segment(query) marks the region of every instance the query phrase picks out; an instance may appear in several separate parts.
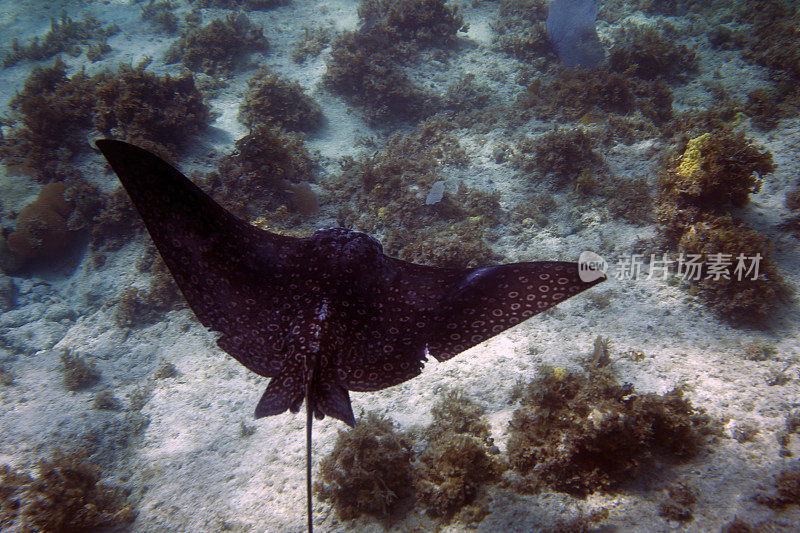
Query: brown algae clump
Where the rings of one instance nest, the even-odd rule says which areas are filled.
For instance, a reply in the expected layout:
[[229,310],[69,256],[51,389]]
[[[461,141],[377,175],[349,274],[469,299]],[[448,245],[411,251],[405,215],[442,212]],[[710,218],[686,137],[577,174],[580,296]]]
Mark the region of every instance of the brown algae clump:
[[761,492],[755,496],[756,501],[773,509],[782,509],[790,505],[800,505],[800,463],[793,461],[777,475],[775,482],[775,489],[771,492]]
[[320,464],[321,480],[315,483],[315,490],[322,500],[330,501],[340,518],[351,519],[363,514],[369,514],[380,517],[390,516],[397,508],[401,500],[411,495],[412,485],[411,448],[404,433],[396,431],[388,420],[370,413],[366,420],[360,420],[355,428],[341,431],[331,454],[323,459]]
[[545,22],[548,12],[546,0],[505,0],[500,3],[499,15],[492,25],[494,31],[493,48],[506,53],[522,61],[536,65],[543,64],[546,56],[554,57],[554,50],[547,33]]
[[462,17],[442,0],[363,0],[358,10],[362,25],[358,31],[344,32],[331,43],[331,57],[326,70],[325,81],[331,88],[364,108],[369,120],[379,122],[394,118],[417,119],[430,113],[437,98],[428,93],[405,73],[405,67],[413,62],[421,49],[433,46],[446,46],[453,42],[456,34],[463,25]]
[[422,504],[422,508],[434,518],[450,521],[456,515],[461,521],[476,522],[487,514],[479,499],[484,486],[493,483],[507,467],[489,436],[489,429],[482,408],[456,391],[448,391],[442,395],[432,409],[433,422],[419,434],[422,449],[416,454],[411,445],[411,435],[395,430],[388,420],[371,413],[353,429],[341,431],[332,453],[321,461],[321,481],[316,482],[315,489],[322,499],[331,502],[339,517],[350,520],[366,513],[383,518],[396,517],[409,509],[415,500]]
[[758,148],[745,139],[742,134],[734,134],[724,131],[705,133],[688,141],[684,151],[664,178],[663,187],[679,197],[682,204],[694,206],[703,211],[727,212],[732,207],[743,207],[749,202],[749,195],[760,190],[762,176],[770,173],[774,170],[771,154]]
[[97,368],[93,363],[89,362],[83,357],[79,355],[73,355],[65,350],[61,355],[64,375],[63,378],[64,384],[68,390],[73,391],[85,390],[100,381],[101,375]]
[[47,59],[63,52],[75,57],[79,56],[82,51],[80,45],[86,45],[93,41],[104,43],[106,39],[119,31],[119,27],[112,25],[104,28],[98,20],[89,17],[83,21],[76,21],[67,16],[66,12],[62,12],[60,20],[51,19],[50,29],[41,40],[36,36],[29,43],[22,45],[15,39],[11,42],[11,51],[7,52],[3,60],[3,67],[6,68],[14,65],[25,58],[34,61]]
[[97,103],[94,112],[94,124],[100,132],[147,147],[155,147],[172,155],[179,150],[189,138],[203,129],[210,121],[209,109],[195,85],[193,77],[190,73],[174,79],[171,75],[159,76],[145,71],[149,61],[145,61],[136,66],[121,65],[115,74],[107,73],[97,79],[99,83],[95,92]]
[[459,267],[485,266],[495,259],[494,253],[483,239],[484,230],[500,218],[499,193],[473,189],[461,183],[457,189],[446,187],[440,201],[427,205],[426,197],[445,169],[452,169],[467,164],[468,158],[454,131],[456,124],[437,116],[426,120],[406,135],[396,134],[389,139],[383,149],[371,155],[362,154],[358,158],[346,157],[340,161],[343,171],[332,194],[342,205],[339,216],[340,224],[370,233],[383,233],[382,242],[387,253],[405,260],[440,266]]
[[534,79],[517,99],[517,106],[521,111],[521,118],[526,120],[532,117],[543,119],[559,118],[564,120],[577,121],[591,113],[599,115],[633,115],[637,110],[647,119],[656,124],[664,123],[672,117],[672,91],[663,80],[647,81],[615,72],[610,73],[603,70],[585,70],[577,69],[560,69],[551,80]]
[[[735,209],[745,207],[749,201],[749,195],[760,190],[762,176],[773,171],[772,156],[754,145],[742,135],[723,130],[715,130],[690,139],[682,154],[673,158],[661,176],[657,215],[662,237],[667,247],[689,256],[698,256],[704,261],[696,273],[692,273],[693,289],[697,291],[724,316],[734,321],[763,322],[773,312],[775,304],[789,297],[789,290],[770,258],[771,243],[768,238],[735,219]],[[705,263],[713,257],[728,258],[730,270],[727,276],[714,274]]]
[[115,530],[131,523],[137,514],[129,505],[123,490],[103,483],[99,469],[81,455],[56,452],[51,461],[40,461],[38,477],[34,478],[29,474],[13,470],[7,466],[0,466],[0,529],[12,531],[38,531],[61,532]]
[[26,81],[24,88],[11,102],[12,117],[18,124],[0,143],[0,153],[7,167],[27,173],[41,181],[61,180],[78,172],[69,160],[75,155],[87,150],[86,134],[93,125],[103,134],[127,140],[169,155],[179,150],[190,137],[204,128],[210,121],[209,109],[195,85],[191,73],[180,77],[160,76],[145,71],[148,64],[147,59],[136,66],[121,65],[116,72],[105,70],[91,77],[80,71],[69,77],[62,62],[56,61],[52,67],[35,69]]
[[267,10],[290,4],[292,0],[203,0],[190,0],[190,3],[194,4],[201,8],[214,7],[228,9],[240,8],[248,11],[259,10]]
[[85,145],[84,133],[92,124],[94,83],[90,77],[80,71],[71,77],[67,76],[67,66],[57,59],[51,67],[35,67],[25,81],[23,89],[10,102],[10,118],[16,126],[0,140],[0,156],[6,166],[13,171],[21,171],[43,182],[62,179],[73,172],[67,161],[75,154],[83,150]]
[[650,81],[659,78],[672,80],[681,79],[686,73],[697,70],[698,62],[695,53],[686,46],[675,43],[676,29],[668,23],[660,26],[631,24],[625,24],[618,31],[609,56],[610,69]]
[[[275,211],[287,203],[296,212],[312,214],[316,209],[306,209],[310,205],[316,205],[316,199],[306,182],[314,180],[317,165],[316,158],[307,150],[303,135],[287,132],[275,125],[258,124],[252,128],[248,134],[235,142],[235,151],[224,157],[219,167],[218,199],[236,214],[254,219],[263,214],[264,210]],[[248,195],[242,195],[241,190],[248,190]]]
[[273,124],[281,127],[289,131],[309,131],[318,128],[321,124],[323,116],[321,108],[315,101],[305,94],[301,86],[279,76],[266,68],[262,68],[249,81],[247,91],[239,111],[239,120],[251,128],[259,124]]
[[483,486],[496,480],[508,466],[490,452],[498,452],[489,436],[489,427],[483,416],[483,409],[457,391],[449,391],[440,397],[432,409],[433,421],[426,431],[426,446],[419,455],[414,467],[414,484],[418,499],[433,516],[448,518],[475,501]]
[[231,75],[243,55],[251,51],[266,51],[269,46],[261,28],[255,27],[245,13],[239,13],[235,15],[229,15],[223,19],[215,19],[204,27],[190,29],[169,49],[164,59],[168,63],[182,62],[187,68],[213,76],[227,77]]
[[709,419],[684,398],[679,388],[664,395],[637,393],[631,384],[619,384],[607,371],[599,370],[587,375],[546,370],[543,375],[527,385],[521,403],[509,424],[510,435],[507,450],[511,466],[524,476],[527,490],[534,490],[542,485],[580,497],[602,490],[612,490],[624,482],[634,478],[648,462],[657,457],[684,459],[694,456],[703,445]]
[[606,166],[602,158],[593,150],[591,139],[582,128],[566,129],[558,128],[535,139],[525,137],[517,144],[513,164],[516,168],[528,172],[537,171],[553,176],[559,185],[576,182],[582,171],[589,170],[603,170]]

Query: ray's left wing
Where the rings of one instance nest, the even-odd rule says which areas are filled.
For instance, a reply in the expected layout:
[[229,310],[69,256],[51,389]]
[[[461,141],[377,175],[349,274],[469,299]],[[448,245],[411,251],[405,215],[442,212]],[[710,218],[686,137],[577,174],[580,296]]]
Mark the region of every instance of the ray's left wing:
[[140,214],[153,241],[190,306],[203,325],[221,334],[217,344],[250,370],[264,376],[276,376],[283,364],[283,343],[293,313],[285,311],[294,307],[290,286],[295,274],[293,266],[299,262],[295,255],[302,252],[300,240],[263,231],[239,219],[223,208],[179,171],[152,153],[131,144],[114,140],[98,140],[96,144],[118,176]]

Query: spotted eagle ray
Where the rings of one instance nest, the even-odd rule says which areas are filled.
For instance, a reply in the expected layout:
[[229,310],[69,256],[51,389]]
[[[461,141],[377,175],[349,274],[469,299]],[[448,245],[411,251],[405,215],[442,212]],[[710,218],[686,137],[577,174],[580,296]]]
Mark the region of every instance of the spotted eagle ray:
[[255,418],[297,411],[306,400],[306,466],[308,531],[313,529],[311,482],[311,442],[312,416],[321,420],[326,414],[354,427],[355,422],[348,391],[377,391],[419,376],[429,354],[442,362],[606,279],[596,271],[589,281],[582,281],[577,263],[545,261],[507,264],[480,268],[456,269],[418,265],[384,255],[380,242],[363,233],[341,228],[320,229],[309,238],[294,238],[265,231],[233,216],[170,164],[144,149],[117,140],[99,140],[95,143],[122,182],[176,283],[200,322],[218,334],[217,345],[248,369],[271,380],[256,407]]

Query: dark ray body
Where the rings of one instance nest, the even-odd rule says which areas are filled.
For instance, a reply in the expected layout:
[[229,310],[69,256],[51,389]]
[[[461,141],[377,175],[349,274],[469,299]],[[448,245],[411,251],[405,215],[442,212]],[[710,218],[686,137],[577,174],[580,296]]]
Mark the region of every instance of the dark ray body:
[[96,143],[122,182],[185,298],[203,325],[220,334],[217,344],[251,371],[272,378],[256,408],[256,418],[299,409],[305,398],[309,415],[334,417],[352,426],[355,422],[347,391],[376,391],[419,376],[428,353],[441,362],[604,280],[581,282],[576,263],[558,262],[517,263],[476,269],[448,269],[417,265],[386,256],[376,240],[362,233],[339,228],[319,230],[307,239],[292,238],[264,231],[234,217],[174,168],[147,151],[121,141],[101,140]]

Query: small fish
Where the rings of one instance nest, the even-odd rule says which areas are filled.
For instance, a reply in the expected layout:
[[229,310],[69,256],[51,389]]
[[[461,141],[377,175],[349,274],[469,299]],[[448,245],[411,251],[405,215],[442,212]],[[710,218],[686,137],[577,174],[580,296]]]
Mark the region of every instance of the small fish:
[[311,419],[331,416],[353,427],[355,422],[348,391],[377,391],[419,376],[428,355],[442,362],[606,279],[601,275],[587,283],[581,280],[577,263],[559,262],[519,263],[468,269],[437,268],[410,263],[384,255],[380,243],[366,234],[341,228],[320,229],[309,238],[292,238],[262,230],[234,217],[172,166],[144,149],[117,140],[100,140],[95,143],[113,168],[143,219],[149,233],[186,300],[202,324],[220,335],[216,344],[251,371],[271,379],[255,410],[256,418],[298,411],[305,400],[306,413],[307,529],[312,532],[311,491]]

